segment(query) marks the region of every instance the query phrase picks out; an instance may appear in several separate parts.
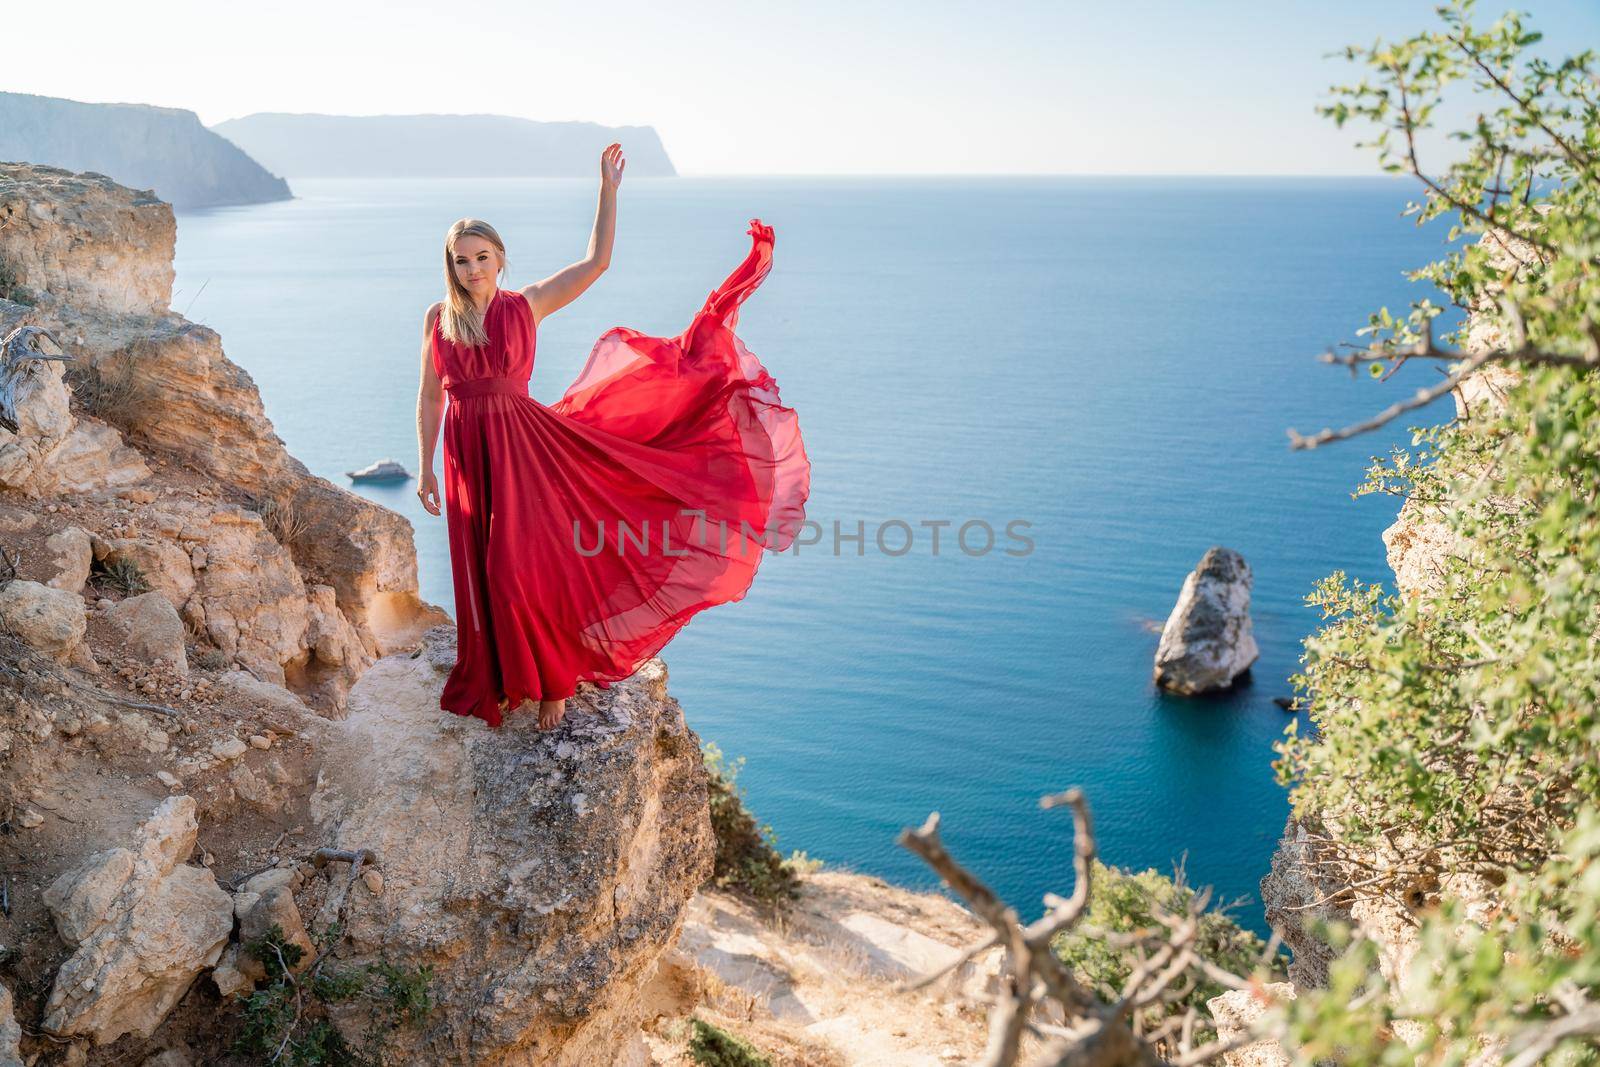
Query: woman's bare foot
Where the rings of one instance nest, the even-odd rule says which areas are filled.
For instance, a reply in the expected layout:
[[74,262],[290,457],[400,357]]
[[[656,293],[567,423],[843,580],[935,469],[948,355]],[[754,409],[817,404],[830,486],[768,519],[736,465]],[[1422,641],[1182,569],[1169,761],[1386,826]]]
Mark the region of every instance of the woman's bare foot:
[[566,698],[553,701],[540,701],[539,708],[539,727],[543,730],[552,730],[561,722],[566,710]]

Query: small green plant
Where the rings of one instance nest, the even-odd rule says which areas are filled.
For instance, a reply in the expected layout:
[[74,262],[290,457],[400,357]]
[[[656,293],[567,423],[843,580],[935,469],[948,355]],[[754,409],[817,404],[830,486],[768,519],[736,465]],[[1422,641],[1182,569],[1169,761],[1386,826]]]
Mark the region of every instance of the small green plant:
[[431,1011],[434,1005],[431,992],[432,964],[424,964],[413,970],[398,967],[385,960],[369,966],[369,972],[383,979],[384,984],[379,996],[394,1021],[407,1024],[419,1022]]
[[97,587],[118,592],[125,596],[134,596],[148,591],[152,588],[135,560],[118,556],[106,561],[96,560],[92,566],[90,578],[91,583]]
[[772,1067],[772,1061],[744,1039],[696,1017],[690,1020],[694,1031],[686,1051],[694,1063],[707,1067]]
[[799,869],[816,862],[797,856],[794,862],[786,861],[775,847],[777,837],[769,824],[759,824],[743,803],[743,793],[736,783],[736,778],[745,761],[743,756],[729,764],[716,743],[708,742],[701,747],[710,780],[710,811],[716,843],[716,855],[711,884],[742,893],[767,906],[782,909],[799,896]]
[[823,869],[826,863],[823,859],[810,857],[806,850],[792,850],[788,857],[783,861],[785,866],[794,871],[797,875],[804,876]]
[[[1158,928],[1158,914],[1185,915],[1197,896],[1180,865],[1169,878],[1152,869],[1136,873],[1093,861],[1091,903],[1083,922],[1058,936],[1050,948],[1089,989],[1108,1003],[1117,1002],[1138,961],[1117,936]],[[1221,907],[1201,912],[1193,951],[1206,962],[1233,974],[1265,974],[1273,981],[1282,981],[1285,962],[1280,954],[1264,962],[1264,943],[1251,931],[1241,928]],[[1159,999],[1144,1012],[1141,1022],[1145,1032],[1154,1032],[1164,1020],[1192,1009],[1206,1019],[1206,1001],[1228,990],[1207,977],[1191,982],[1180,996]]]
[[[316,939],[320,953],[313,965],[300,974],[293,973],[306,950],[287,941],[281,927],[275,923],[264,936],[246,943],[245,951],[263,964],[267,973],[265,983],[246,998],[243,1028],[232,1046],[235,1054],[261,1056],[264,1063],[286,1063],[301,1067],[383,1067],[382,1046],[387,1035],[398,1026],[418,1024],[435,1005],[429,988],[433,975],[431,964],[410,970],[384,962],[335,971],[323,965],[327,950],[341,937],[341,924],[333,923]],[[361,996],[374,1002],[373,1016],[359,1046],[351,1045],[326,1016],[326,1005],[348,1001]]]

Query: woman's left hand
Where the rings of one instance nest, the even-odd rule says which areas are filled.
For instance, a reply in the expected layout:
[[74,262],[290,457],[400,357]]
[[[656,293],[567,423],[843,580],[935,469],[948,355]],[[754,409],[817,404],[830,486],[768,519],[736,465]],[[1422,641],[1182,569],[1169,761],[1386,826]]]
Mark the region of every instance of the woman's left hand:
[[619,143],[614,142],[603,150],[601,158],[601,181],[605,187],[615,190],[620,183],[625,163]]

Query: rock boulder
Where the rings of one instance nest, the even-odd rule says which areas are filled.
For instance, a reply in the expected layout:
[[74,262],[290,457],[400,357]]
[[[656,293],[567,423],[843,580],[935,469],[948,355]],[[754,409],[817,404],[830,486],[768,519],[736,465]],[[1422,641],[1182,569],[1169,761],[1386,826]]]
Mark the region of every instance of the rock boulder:
[[106,612],[106,618],[123,642],[127,651],[141,662],[164,661],[172,665],[180,676],[188,676],[188,667],[185,643],[186,633],[183,621],[169,601],[159,592],[153,591],[120,600]]
[[[688,902],[712,871],[714,853],[705,770],[697,738],[666,691],[666,669],[659,659],[607,690],[580,689],[558,729],[542,733],[526,708],[497,729],[441,710],[437,704],[451,656],[428,654],[427,645],[415,655],[381,659],[351,690],[349,719],[330,725],[312,811],[322,840],[346,850],[373,849],[381,879],[356,880],[345,903],[348,939],[334,954],[346,964],[391,961],[434,966],[437,1007],[426,1030],[391,1035],[402,1062],[573,1065],[643,1062],[639,1026],[643,988],[678,935]],[[324,929],[348,879],[349,865],[336,861],[327,867],[330,886],[315,927]],[[369,1021],[355,1009],[337,1022],[355,1037]]]
[[60,1035],[89,1035],[96,1044],[107,1044],[130,1032],[148,1038],[201,972],[217,962],[233,927],[233,901],[208,870],[183,863],[195,846],[198,827],[196,801],[190,796],[173,796],[162,803],[144,824],[134,849],[117,848],[96,854],[59,876],[44,896],[61,937],[77,951],[59,968],[46,1007],[45,1027]]
[[31,581],[17,579],[0,588],[0,625],[12,632],[27,645],[61,662],[67,661],[82,642],[87,631],[87,620],[83,600],[80,595]]
[[1163,628],[1155,660],[1154,681],[1162,688],[1185,696],[1229,688],[1259,656],[1249,612],[1252,578],[1249,566],[1238,552],[1219,546],[1208,549],[1195,569],[1186,577],[1175,606]]

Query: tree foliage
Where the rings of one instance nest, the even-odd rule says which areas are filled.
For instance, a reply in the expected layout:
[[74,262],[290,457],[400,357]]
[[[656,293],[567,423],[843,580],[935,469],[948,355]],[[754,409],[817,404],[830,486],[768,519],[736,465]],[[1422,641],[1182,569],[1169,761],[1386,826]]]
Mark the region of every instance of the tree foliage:
[[[1193,910],[1197,895],[1180,866],[1170,878],[1152,868],[1139,872],[1110,867],[1095,859],[1091,870],[1094,887],[1082,924],[1061,933],[1050,947],[1092,994],[1111,1004],[1117,1001],[1140,962],[1126,942],[1141,932],[1160,928],[1160,916],[1185,914]],[[1273,945],[1271,952],[1254,933],[1241,927],[1221,908],[1199,910],[1194,941],[1194,954],[1223,971],[1241,975],[1257,974],[1260,981],[1281,981],[1283,960]],[[1207,1000],[1227,992],[1226,987],[1204,972],[1170,997],[1164,997],[1142,1010],[1140,1022],[1143,1033],[1158,1032],[1161,1024],[1192,1009],[1203,1013]]]
[[[1527,1064],[1552,1054],[1566,1062],[1593,1061],[1600,1018],[1595,910],[1600,890],[1600,331],[1600,91],[1592,50],[1552,63],[1529,52],[1540,39],[1515,12],[1475,29],[1471,0],[1437,8],[1441,26],[1405,40],[1344,50],[1370,72],[1359,84],[1335,87],[1335,102],[1319,110],[1341,125],[1356,118],[1379,128],[1374,146],[1384,169],[1412,174],[1425,195],[1406,209],[1421,224],[1445,216],[1452,251],[1409,275],[1434,284],[1468,317],[1440,340],[1433,337],[1442,306],[1418,299],[1403,316],[1383,309],[1368,319],[1369,348],[1330,361],[1386,372],[1409,360],[1436,360],[1448,373],[1433,393],[1470,387],[1494,370],[1501,394],[1479,400],[1448,425],[1414,430],[1411,447],[1374,461],[1360,492],[1400,493],[1413,522],[1430,523],[1437,552],[1425,577],[1399,595],[1334,574],[1308,598],[1324,612],[1325,626],[1306,641],[1296,687],[1317,728],[1314,739],[1289,730],[1277,763],[1298,817],[1328,828],[1349,900],[1426,880],[1445,889],[1420,919],[1417,953],[1405,973],[1386,983],[1375,973],[1375,946],[1336,928],[1327,936],[1350,944],[1324,991],[1301,997],[1285,1010],[1287,1045],[1306,1061],[1459,1063],[1490,1050]],[[1470,128],[1452,131],[1460,156],[1438,172],[1424,167],[1416,143],[1451,93],[1464,89],[1480,108]],[[1407,410],[1405,403],[1363,426],[1295,441],[1304,448],[1351,435]],[[1450,885],[1482,886],[1477,905]]]
[[714,741],[702,744],[702,753],[708,774],[709,807],[716,848],[710,884],[742,894],[760,905],[782,912],[799,897],[801,875],[812,866],[798,852],[787,859],[776,849],[777,836],[770,824],[760,823],[745,805],[743,791],[736,779],[745,762],[743,756],[729,762]]

